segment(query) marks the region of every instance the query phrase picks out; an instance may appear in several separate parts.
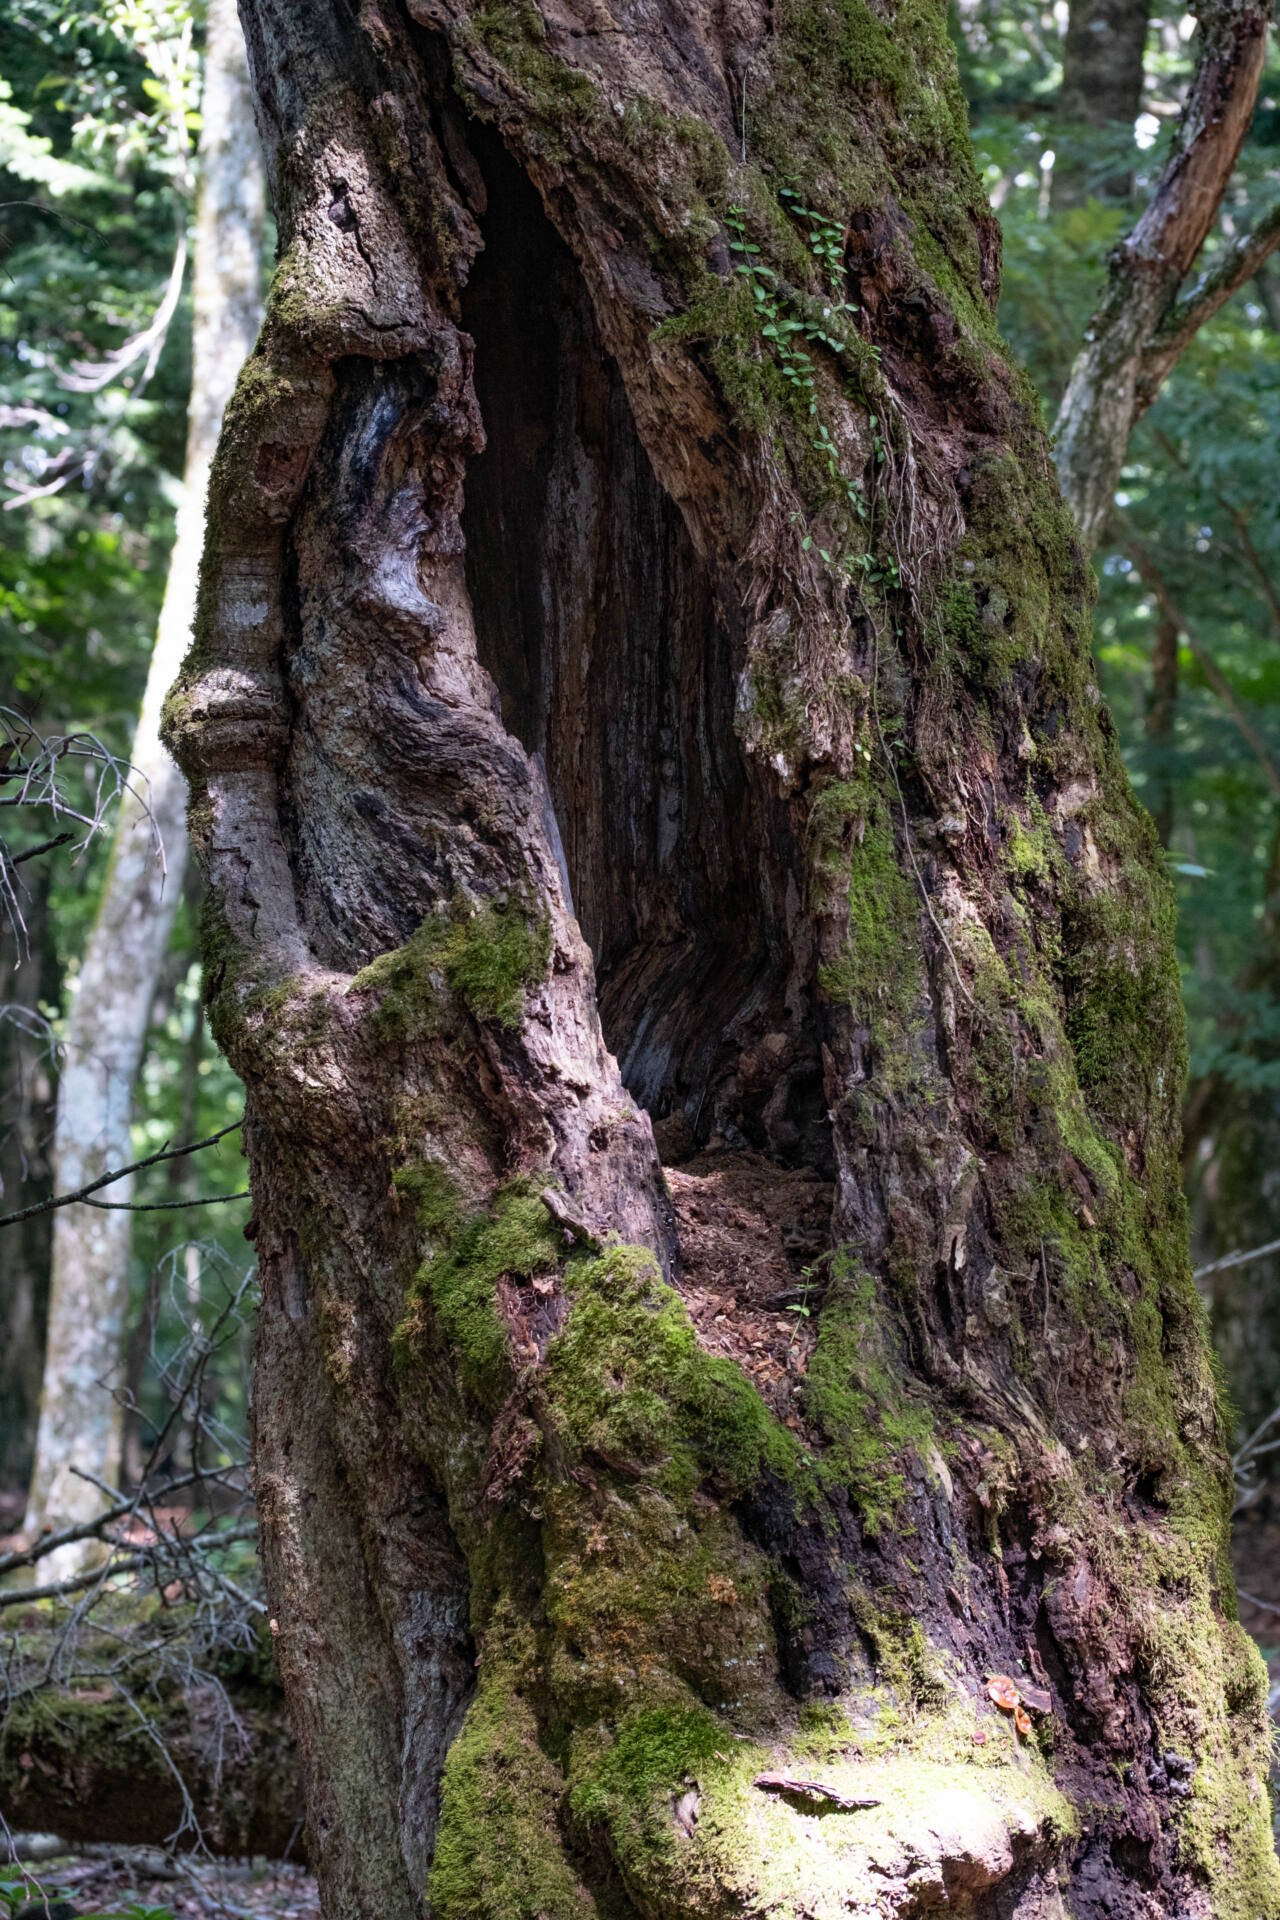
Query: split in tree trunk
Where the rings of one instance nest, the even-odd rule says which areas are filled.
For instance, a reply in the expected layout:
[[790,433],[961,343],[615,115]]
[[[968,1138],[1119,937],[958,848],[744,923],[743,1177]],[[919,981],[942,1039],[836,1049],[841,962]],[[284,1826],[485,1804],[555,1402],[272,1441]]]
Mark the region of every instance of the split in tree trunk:
[[1151,1911],[1253,1915],[1280,1899],[1266,1796],[1266,1674],[1234,1617],[1223,1553],[1228,1492],[1217,1398],[1188,1264],[1177,1155],[1183,1044],[1168,891],[1151,822],[1133,805],[1089,663],[1089,576],[1056,486],[1034,399],[993,328],[999,236],[974,172],[941,8],[787,5],[773,20],[667,3],[643,20],[510,6],[471,16],[431,0],[361,14],[255,0],[245,15],[283,249],[263,337],[230,409],[215,474],[197,643],[168,711],[210,880],[206,971],[214,1029],[245,1084],[263,1300],[255,1394],[256,1473],[267,1577],[327,1914],[385,1920],[511,1916],[916,1913],[1046,1916]]

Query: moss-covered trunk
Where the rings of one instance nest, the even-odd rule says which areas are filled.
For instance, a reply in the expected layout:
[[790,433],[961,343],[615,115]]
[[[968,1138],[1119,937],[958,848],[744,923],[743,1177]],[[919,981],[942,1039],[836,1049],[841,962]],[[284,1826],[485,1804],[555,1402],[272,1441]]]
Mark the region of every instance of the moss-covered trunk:
[[269,1586],[329,1915],[550,1920],[582,1915],[1237,1914],[1276,1912],[1262,1666],[1231,1617],[1219,1411],[1188,1266],[1176,1160],[1183,1032],[1156,837],[1130,798],[1089,665],[1089,578],[1060,505],[1035,402],[993,328],[999,237],[974,173],[940,5],[788,0],[767,8],[375,5],[248,0],[247,25],[282,237],[273,303],[223,436],[197,646],[169,712],[211,881],[207,977],[216,1032],[245,1081],[264,1302],[256,1395],[257,1469]]

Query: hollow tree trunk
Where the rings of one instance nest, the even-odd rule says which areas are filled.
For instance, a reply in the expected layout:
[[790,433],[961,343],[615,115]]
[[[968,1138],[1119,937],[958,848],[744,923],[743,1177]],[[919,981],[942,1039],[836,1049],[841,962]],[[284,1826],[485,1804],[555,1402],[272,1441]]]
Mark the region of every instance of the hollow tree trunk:
[[[215,472],[197,643],[168,709],[210,883],[206,973],[216,1033],[244,1080],[263,1294],[254,1424],[265,1568],[329,1916],[507,1916],[755,1914],[1259,1914],[1280,1899],[1267,1815],[1265,1675],[1231,1608],[1220,1414],[1188,1266],[1176,1154],[1183,1046],[1168,897],[1152,826],[1132,802],[1089,664],[1089,584],[1028,391],[993,328],[999,236],[974,174],[941,8],[721,11],[673,1],[642,14],[503,7],[470,16],[439,0],[362,11],[250,0],[246,27],[283,248],[265,330],[229,413]],[[1048,1709],[1022,1733],[987,1700],[993,1672]]]
[[[162,701],[191,639],[209,472],[223,412],[260,321],[263,181],[249,102],[242,38],[232,0],[214,0],[209,12],[193,274],[193,360],[183,498],[142,709],[131,752],[136,793],[121,804],[103,896],[84,957],[78,993],[70,1016],[60,1088],[54,1155],[58,1185],[68,1191],[129,1160],[132,1101],[155,987],[181,893],[186,854],[186,782],[158,737]],[[122,1415],[111,1389],[117,1383],[128,1294],[132,1215],[78,1205],[58,1212],[54,1225],[48,1334],[35,1461],[28,1503],[27,1530],[85,1519],[100,1508],[102,1496],[85,1472],[114,1485],[120,1470]],[[85,1550],[63,1549],[59,1571],[68,1572]],[[132,1183],[119,1182],[107,1198],[127,1202]],[[153,853],[153,826],[164,842],[164,864]]]

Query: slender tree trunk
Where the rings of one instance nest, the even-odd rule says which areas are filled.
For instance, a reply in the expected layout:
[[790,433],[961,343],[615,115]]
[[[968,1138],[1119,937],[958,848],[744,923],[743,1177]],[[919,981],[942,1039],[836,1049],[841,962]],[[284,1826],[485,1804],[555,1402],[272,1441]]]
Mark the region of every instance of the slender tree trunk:
[[643,15],[411,1],[364,10],[251,0],[245,18],[283,249],[263,337],[232,402],[216,468],[197,643],[168,709],[210,885],[206,975],[214,1030],[244,1080],[263,1298],[255,1394],[256,1473],[268,1586],[328,1916],[465,1920],[602,1915],[1250,1915],[1280,1902],[1266,1803],[1266,1678],[1223,1584],[1227,1492],[1220,1414],[1188,1262],[1177,1158],[1183,1042],[1168,893],[1151,824],[1132,801],[1089,663],[1089,581],[1029,394],[994,331],[999,236],[974,172],[941,7],[723,12],[670,0]]
[[[51,1040],[42,1030],[39,1005],[57,1006],[61,993],[61,971],[49,909],[49,866],[41,861],[28,884],[25,954],[9,942],[0,962],[0,1120],[0,1190],[8,1208],[45,1198],[53,1191],[50,1158],[55,1119],[56,1065]],[[52,1220],[45,1214],[7,1231],[0,1339],[0,1487],[6,1494],[24,1492],[31,1473],[39,1406],[48,1302]]]
[[1167,849],[1171,842],[1175,809],[1175,784],[1172,757],[1179,688],[1179,656],[1180,632],[1176,621],[1166,613],[1157,620],[1151,654],[1151,683],[1145,720],[1145,731],[1152,755],[1151,813],[1161,845]]
[[[1188,1104],[1187,1153],[1193,1225],[1209,1259],[1267,1244],[1280,1236],[1280,1184],[1276,1172],[1280,1150],[1280,1106],[1272,1083],[1280,1053],[1263,1022],[1257,1032],[1235,1037],[1239,1052],[1247,1057],[1257,1080],[1213,1074]],[[1280,1404],[1280,1258],[1270,1256],[1211,1276],[1208,1301],[1215,1346],[1224,1368],[1242,1440]],[[1262,915],[1254,954],[1233,984],[1248,1006],[1275,1001],[1280,991],[1280,825],[1273,825],[1269,859],[1262,890]],[[1229,1044],[1233,1034],[1227,1017],[1224,1036]]]
[[[240,30],[231,0],[213,0],[209,12],[193,275],[193,370],[183,497],[145,696],[131,756],[146,803],[126,799],[120,810],[103,897],[82,964],[60,1084],[55,1156],[57,1182],[65,1191],[129,1160],[132,1099],[153,993],[181,892],[186,853],[186,783],[159,739],[160,704],[190,642],[208,478],[223,409],[256,334],[260,311],[263,187]],[[114,1396],[128,1292],[131,1223],[129,1213],[80,1206],[59,1211],[54,1226],[49,1324],[36,1458],[28,1505],[27,1530],[89,1517],[102,1497],[74,1468],[114,1483],[121,1461],[121,1413]],[[107,1196],[117,1202],[129,1199],[130,1183],[120,1181]],[[164,839],[165,861],[154,858],[152,828]]]
[[1132,148],[1135,121],[1142,109],[1145,53],[1151,0],[1072,0],[1063,47],[1063,72],[1056,114],[1061,125],[1054,138],[1058,149],[1053,179],[1053,198],[1058,205],[1074,204],[1091,193],[1126,199],[1133,188],[1130,167],[1115,167],[1115,153],[1107,154],[1107,145],[1124,154]]

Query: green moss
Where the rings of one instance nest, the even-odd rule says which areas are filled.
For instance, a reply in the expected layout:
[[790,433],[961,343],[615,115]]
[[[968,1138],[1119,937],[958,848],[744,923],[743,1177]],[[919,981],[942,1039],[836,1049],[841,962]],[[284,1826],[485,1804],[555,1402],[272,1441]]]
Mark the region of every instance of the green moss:
[[429,915],[404,945],[379,956],[353,978],[351,993],[378,992],[380,999],[374,1023],[382,1037],[417,1038],[435,1029],[441,994],[447,988],[459,995],[475,1019],[513,1029],[521,1023],[526,992],[547,977],[551,956],[550,918],[536,915],[523,901],[514,898],[473,907],[459,901],[448,911]]
[[772,1415],[735,1363],[705,1353],[681,1297],[663,1281],[653,1256],[644,1248],[616,1247],[595,1260],[571,1266],[564,1282],[574,1304],[564,1329],[549,1346],[546,1358],[549,1395],[568,1436],[579,1447],[650,1469],[657,1484],[684,1497],[704,1474],[714,1474],[725,1493],[739,1493],[756,1482],[766,1467],[787,1476],[795,1471],[799,1451],[793,1438]]
[[920,960],[918,892],[899,866],[888,803],[869,778],[828,783],[819,790],[811,805],[808,824],[811,890],[819,910],[847,917],[847,931],[837,958],[820,967],[819,980],[828,997],[849,1007],[860,1024],[869,1028],[881,1055],[880,1067],[888,1085],[896,1078],[893,1055],[898,1054],[916,1026],[924,988]]
[[461,995],[474,1017],[510,1028],[520,1025],[525,991],[546,978],[551,961],[551,932],[549,916],[534,917],[514,900],[505,904],[490,904],[456,923],[444,956],[445,973],[451,987]]
[[856,1591],[851,1594],[852,1609],[859,1628],[871,1647],[876,1676],[902,1708],[911,1711],[939,1711],[945,1704],[948,1692],[945,1673],[937,1656],[927,1642],[919,1621],[876,1601],[864,1592]]
[[447,1756],[442,1785],[442,1817],[426,1894],[431,1912],[441,1920],[588,1920],[596,1905],[568,1863],[557,1818],[565,1784],[559,1770],[540,1745],[538,1724],[531,1700],[535,1648],[528,1629],[509,1628],[496,1632],[482,1659],[478,1693]]
[[[1159,1110],[1180,1087],[1185,1058],[1179,985],[1172,943],[1173,894],[1150,848],[1129,849],[1124,890],[1080,896],[1064,914],[1060,971],[1066,1002],[1066,1024],[1080,1084],[1098,1111],[1121,1125],[1136,1112]],[[1134,852],[1152,854],[1150,863],[1133,858]]]
[[821,1480],[845,1489],[860,1512],[865,1529],[873,1536],[895,1520],[908,1489],[896,1461],[906,1449],[922,1450],[932,1443],[932,1420],[928,1408],[905,1401],[898,1384],[899,1374],[890,1362],[873,1279],[847,1250],[841,1250],[832,1263],[832,1284],[819,1319],[817,1341],[806,1376],[805,1408],[828,1442],[818,1468]]
[[444,1174],[421,1166],[398,1175],[399,1181],[420,1189],[424,1230],[433,1237],[450,1236],[422,1269],[410,1293],[409,1310],[397,1336],[402,1353],[409,1355],[421,1333],[420,1303],[429,1301],[456,1355],[460,1375],[467,1389],[489,1408],[497,1408],[509,1387],[511,1364],[508,1335],[496,1303],[496,1285],[503,1275],[522,1280],[555,1271],[561,1258],[561,1236],[543,1201],[527,1182],[516,1182],[497,1195],[491,1215],[472,1219],[452,1233],[457,1218],[456,1201],[451,1205]]
[[439,1163],[432,1161],[416,1161],[395,1171],[392,1182],[394,1191],[410,1200],[414,1206],[419,1226],[430,1241],[436,1244],[452,1241],[462,1222],[461,1202],[455,1184]]
[[574,1784],[570,1797],[571,1812],[584,1827],[603,1825],[614,1830],[625,1852],[629,1840],[634,1843],[635,1829],[647,1816],[661,1827],[669,1824],[670,1799],[684,1790],[686,1782],[723,1768],[726,1733],[718,1719],[705,1709],[667,1707],[635,1713],[623,1719],[612,1744],[589,1773]]
[[521,97],[543,158],[564,160],[572,153],[577,133],[594,125],[608,108],[592,78],[548,50],[546,25],[537,7],[518,0],[491,2],[463,17],[455,29],[455,83],[479,117],[493,117],[492,97],[475,89],[465,55],[471,45],[481,46],[489,60],[499,62]]

